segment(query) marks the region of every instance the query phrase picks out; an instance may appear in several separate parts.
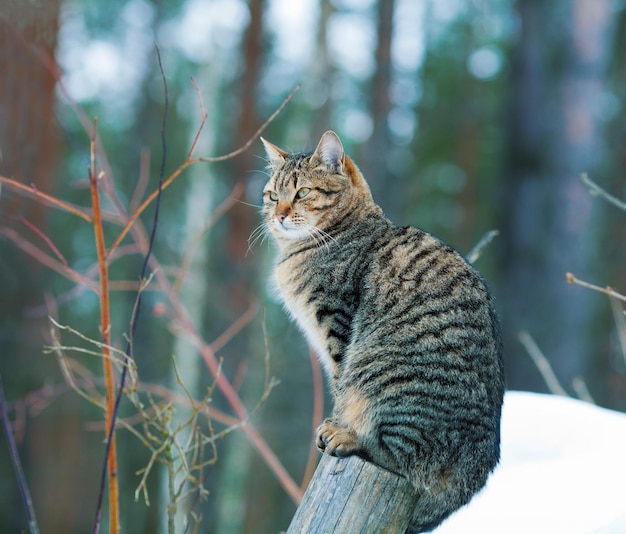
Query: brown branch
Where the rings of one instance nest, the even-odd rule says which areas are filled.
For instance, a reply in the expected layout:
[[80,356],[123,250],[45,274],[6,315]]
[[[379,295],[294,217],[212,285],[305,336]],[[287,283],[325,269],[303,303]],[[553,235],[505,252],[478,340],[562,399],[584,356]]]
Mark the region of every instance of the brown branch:
[[62,264],[66,267],[68,266],[67,262],[65,258],[59,250],[54,244],[51,239],[32,223],[22,216],[19,216],[19,220],[26,226],[34,232],[39,238],[45,242],[55,255]]
[[267,127],[282,111],[301,87],[301,85],[297,84],[274,112],[250,137],[241,147],[225,155],[214,157],[201,157],[191,161],[214,162],[218,162],[234,158],[247,150],[251,145]]
[[249,324],[256,315],[259,307],[257,302],[253,302],[243,314],[237,319],[209,345],[213,353],[216,353],[220,350],[240,332],[243,328]]
[[[197,162],[213,163],[228,160],[233,158],[247,150],[256,139],[284,108],[293,97],[296,92],[300,89],[299,83],[289,94],[277,109],[257,130],[241,147],[222,156],[210,157],[199,157],[191,159],[187,158],[161,185],[161,191],[166,188],[189,166]],[[156,197],[159,193],[159,189],[155,189],[131,215],[118,236],[109,249],[109,254],[118,246],[127,234],[139,216]],[[204,127],[204,121],[200,127]]]
[[[187,334],[197,341],[198,346],[206,365],[216,378],[216,384],[235,412],[243,431],[287,492],[296,503],[300,500],[302,493],[279,460],[264,440],[248,422],[249,415],[239,396],[225,376],[219,373],[219,365],[214,353],[200,336],[157,260],[152,255],[149,260],[151,269],[155,274],[160,286],[169,299]],[[18,183],[16,188],[33,196],[40,201],[47,201],[48,197],[52,204],[72,212],[93,223],[95,232],[102,231],[102,219],[126,222],[117,238],[107,251],[103,246],[98,249],[99,254],[104,253],[103,259],[99,259],[99,269],[105,264],[118,247],[125,236],[131,231],[140,252],[145,254],[148,249],[147,236],[136,225],[139,216],[153,200],[158,197],[159,189],[153,192],[129,217],[120,201],[112,184],[112,176],[100,138],[95,135],[95,131],[84,111],[66,93],[69,103],[74,109],[85,130],[94,133],[91,137],[92,168],[90,178],[93,197],[98,194],[97,189],[92,186],[96,182],[95,153],[99,155],[105,172],[99,176],[102,180],[106,193],[118,214],[116,217],[99,211],[99,224],[95,222],[96,215],[92,217],[68,204]],[[179,166],[160,186],[161,191],[174,181],[189,165],[201,162],[216,162],[228,160],[244,152],[284,108],[301,86],[297,85],[279,107],[241,147],[227,154],[220,156],[189,159]],[[94,284],[71,269],[64,268],[62,264],[21,238],[10,229],[0,228],[0,232],[6,235],[22,248],[44,264],[76,282],[84,284],[93,289],[98,294],[103,295]],[[58,69],[49,57],[41,56],[44,62],[52,72],[62,91],[65,91]],[[1,181],[11,186],[14,181],[6,179]],[[103,335],[108,332],[107,328],[103,328]],[[111,361],[108,357],[103,361]]]
[[[289,474],[263,438],[248,422],[249,415],[236,391],[223,373],[220,373],[220,366],[214,353],[198,332],[179,296],[174,290],[162,267],[154,255],[149,257],[149,266],[160,287],[172,306],[184,333],[194,342],[212,375],[216,378],[216,385],[220,390],[239,418],[242,430],[273,473],[278,481],[295,503],[299,502],[302,496],[302,491]],[[129,229],[139,250],[145,253],[148,249],[147,237],[135,227],[131,226]]]
[[92,219],[90,215],[86,213],[81,209],[71,204],[58,199],[40,191],[34,186],[27,186],[17,181],[7,177],[0,176],[0,181],[12,189],[26,196],[34,198],[47,205],[67,211],[74,214],[91,223]]
[[[68,290],[58,294],[53,300],[58,304],[64,304],[81,295],[86,288],[85,284],[78,284]],[[99,288],[95,285],[94,281],[99,272],[99,266],[97,261],[88,268],[87,268],[84,275],[77,273],[81,277],[90,284],[88,288],[93,290],[99,296]],[[135,244],[129,244],[118,248],[116,252],[110,259],[108,263],[109,267],[115,261],[128,255],[138,253],[137,248]],[[48,311],[47,304],[33,306],[26,309],[26,313],[28,317],[56,316]],[[130,288],[137,288],[140,282],[122,281],[110,281],[109,286],[109,291],[124,291]],[[152,291],[152,288],[147,289]],[[0,234],[2,230],[0,227]]]
[[113,424],[113,415],[115,408],[115,388],[112,359],[109,347],[111,343],[110,304],[109,297],[107,256],[105,246],[98,188],[98,182],[95,157],[95,150],[97,131],[97,119],[94,119],[93,132],[90,145],[90,158],[91,164],[89,173],[93,216],[93,223],[96,245],[100,277],[100,305],[102,344],[102,357],[106,394],[106,414],[107,436],[110,441],[108,445],[109,509],[110,532],[115,534],[119,533],[119,495],[117,462],[115,440],[115,434],[112,428]]
[[20,236],[16,231],[11,228],[5,227],[0,227],[0,235],[3,235],[13,242],[20,249],[43,265],[51,269],[72,281],[87,287],[99,295],[101,290],[89,279],[73,269],[52,257],[39,248]]
[[[14,431],[16,438],[24,435],[24,418],[27,411],[31,417],[36,417],[57,398],[69,391],[73,390],[72,386],[66,381],[53,384],[46,384],[40,388],[29,393],[23,397],[7,404],[7,408],[20,414],[14,425]],[[159,384],[141,382],[136,385],[136,391],[143,392],[162,398],[164,402],[195,410],[228,427],[237,425],[239,421],[235,418],[212,406],[203,406],[199,408],[197,403],[193,403],[185,396]],[[81,374],[82,378],[74,378],[74,385],[86,389],[104,385],[103,379],[95,376],[85,368]],[[96,421],[86,423],[86,428],[89,430],[106,431],[105,423]],[[136,422],[141,422],[141,414],[122,419],[128,424],[134,424],[136,416]],[[75,367],[78,362],[68,359],[68,366]]]

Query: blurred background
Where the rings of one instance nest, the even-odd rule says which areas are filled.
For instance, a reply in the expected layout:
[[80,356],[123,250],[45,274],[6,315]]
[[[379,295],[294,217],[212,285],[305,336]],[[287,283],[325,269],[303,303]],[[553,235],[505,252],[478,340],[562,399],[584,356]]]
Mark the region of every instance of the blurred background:
[[[592,283],[626,291],[626,213],[590,193],[580,177],[583,172],[616,198],[626,199],[626,3],[622,0],[298,0],[116,0],[109,2],[34,0],[27,2],[0,1],[0,175],[88,209],[89,121],[97,116],[102,148],[99,158],[121,206],[130,212],[157,186],[163,149],[161,138],[165,93],[154,45],[158,43],[168,87],[165,178],[184,162],[201,125],[203,106],[208,114],[194,156],[226,154],[244,144],[299,82],[301,89],[262,135],[285,150],[313,149],[323,131],[334,128],[369,182],[376,200],[396,224],[420,226],[466,254],[492,228],[500,232],[476,263],[495,293],[504,328],[507,388],[546,392],[550,389],[517,336],[524,331],[532,336],[566,392],[575,397],[582,380],[590,397],[601,406],[626,411],[626,367],[612,306],[606,296],[566,282],[566,271]],[[191,321],[222,362],[222,372],[250,411],[263,399],[267,374],[279,381],[249,420],[298,486],[310,476],[312,432],[320,408],[313,393],[320,376],[304,341],[275,300],[267,283],[273,250],[269,240],[247,241],[260,222],[261,190],[267,178],[261,142],[255,141],[245,152],[223,162],[190,164],[163,194],[154,253],[162,271],[174,285]],[[11,420],[42,533],[86,532],[93,528],[103,451],[102,412],[67,386],[54,354],[43,351],[51,343],[49,315],[89,337],[99,339],[99,303],[96,294],[46,266],[28,244],[96,281],[93,226],[73,215],[24,196],[4,182],[0,191],[0,369]],[[189,508],[202,518],[198,532],[271,534],[287,527],[296,505],[242,431],[233,431],[217,441],[217,461],[202,475],[208,498],[186,500],[178,524]],[[157,283],[147,289],[132,351],[142,381],[177,390],[171,356],[175,355],[182,380],[192,396],[201,399],[214,381],[196,346],[180,333],[180,321]],[[134,494],[151,454],[138,438],[123,429],[117,432],[123,532],[166,532],[167,495],[163,468],[159,464],[147,478],[150,506]],[[129,236],[110,271],[114,346],[124,347],[143,257]],[[5,438],[0,439],[0,532],[24,532],[27,524]],[[100,358],[72,353],[67,356],[95,376],[101,376]],[[233,409],[217,389],[211,405],[233,416]],[[104,227],[108,246],[120,232],[119,220]],[[149,231],[154,213],[153,202],[139,220]],[[120,416],[133,418],[133,406],[125,400]],[[107,196],[104,210],[114,211],[116,202]],[[89,345],[75,337],[68,337],[68,345]]]

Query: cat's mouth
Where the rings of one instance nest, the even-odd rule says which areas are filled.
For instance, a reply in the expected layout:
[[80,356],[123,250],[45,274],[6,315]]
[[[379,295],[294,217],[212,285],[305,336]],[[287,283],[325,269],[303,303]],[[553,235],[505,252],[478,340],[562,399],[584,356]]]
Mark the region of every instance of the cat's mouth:
[[332,236],[316,226],[305,221],[301,221],[295,222],[288,218],[284,218],[281,223],[280,219],[275,219],[272,227],[275,237],[279,239],[300,240],[312,239],[316,242],[318,246],[323,246],[327,247],[336,240]]
[[309,232],[304,225],[294,223],[291,219],[286,218],[281,222],[277,219],[274,220],[273,228],[277,233],[277,235],[293,239],[300,239],[306,237],[311,237]]

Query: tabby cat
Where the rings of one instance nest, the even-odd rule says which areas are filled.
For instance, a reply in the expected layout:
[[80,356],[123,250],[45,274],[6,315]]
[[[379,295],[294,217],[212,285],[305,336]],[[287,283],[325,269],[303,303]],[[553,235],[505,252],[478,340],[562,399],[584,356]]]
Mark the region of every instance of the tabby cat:
[[419,495],[409,532],[423,532],[434,528],[481,489],[500,458],[500,418],[504,387],[501,336],[493,301],[480,275],[455,251],[419,228],[394,226],[375,203],[363,175],[348,156],[334,131],[324,133],[314,153],[288,153],[263,139],[272,174],[264,190],[263,219],[279,248],[273,277],[280,297],[319,357],[334,391],[334,416],[325,420],[317,430],[317,447],[334,456],[357,455],[408,478]]

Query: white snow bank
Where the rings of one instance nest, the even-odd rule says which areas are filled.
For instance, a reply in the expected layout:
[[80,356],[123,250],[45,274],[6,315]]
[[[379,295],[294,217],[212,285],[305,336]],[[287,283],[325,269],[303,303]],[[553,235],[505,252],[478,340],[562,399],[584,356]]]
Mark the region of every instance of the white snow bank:
[[626,534],[626,414],[605,409],[574,399],[524,392],[506,392],[502,420],[501,461],[482,492],[435,530],[433,534],[503,534],[592,534]]

